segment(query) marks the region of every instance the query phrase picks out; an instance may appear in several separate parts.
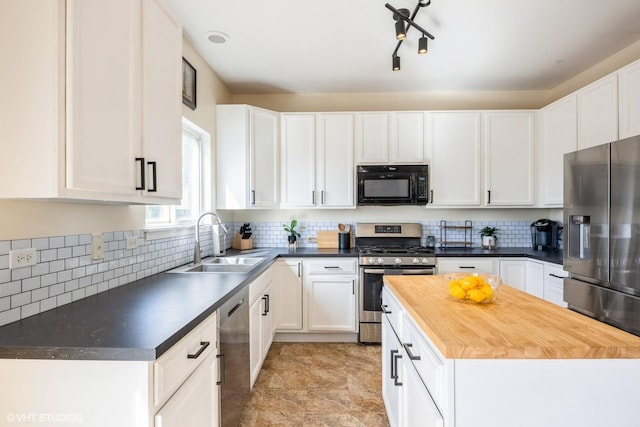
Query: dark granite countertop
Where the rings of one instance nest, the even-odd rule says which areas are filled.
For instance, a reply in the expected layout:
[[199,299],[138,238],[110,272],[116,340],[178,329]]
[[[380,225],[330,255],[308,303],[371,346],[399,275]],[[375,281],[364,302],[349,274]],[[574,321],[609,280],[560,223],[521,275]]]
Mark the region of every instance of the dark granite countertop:
[[[102,360],[133,360],[152,361],[156,359],[235,294],[271,265],[277,257],[358,257],[355,249],[346,250],[306,248],[291,249],[278,248],[260,250],[266,255],[264,260],[248,274],[184,274],[160,273],[24,319],[4,326],[0,327],[0,358]],[[436,256],[476,256],[525,257],[562,264],[562,251],[548,253],[535,251],[525,248],[502,248],[495,250],[472,249],[468,250],[436,250]],[[228,250],[227,255],[248,254],[257,250],[244,251]]]

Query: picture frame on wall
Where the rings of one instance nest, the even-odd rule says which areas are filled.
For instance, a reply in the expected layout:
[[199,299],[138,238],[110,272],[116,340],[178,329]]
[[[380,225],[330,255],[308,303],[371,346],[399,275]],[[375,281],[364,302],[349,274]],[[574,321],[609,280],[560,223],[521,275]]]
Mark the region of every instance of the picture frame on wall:
[[195,110],[197,105],[197,101],[196,94],[197,96],[196,85],[196,70],[183,56],[182,61],[182,75],[183,79],[182,90],[182,102],[191,109]]

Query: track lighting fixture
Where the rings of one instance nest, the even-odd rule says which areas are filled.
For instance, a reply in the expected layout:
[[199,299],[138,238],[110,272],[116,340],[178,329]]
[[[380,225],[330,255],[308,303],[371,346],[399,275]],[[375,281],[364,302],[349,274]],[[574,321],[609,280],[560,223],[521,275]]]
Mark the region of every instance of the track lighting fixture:
[[418,54],[426,54],[428,51],[428,38],[423,35],[419,40],[418,49]]
[[392,58],[393,67],[392,65],[393,72],[394,71],[399,71],[400,69],[400,57],[396,55],[395,54]]
[[395,26],[396,38],[398,41],[395,49],[392,55],[392,68],[395,72],[400,70],[400,58],[397,54],[399,48],[405,39],[408,31],[412,27],[421,32],[421,36],[418,40],[418,54],[426,54],[428,50],[428,37],[434,41],[435,37],[415,22],[413,22],[420,8],[428,6],[431,4],[431,0],[419,0],[411,16],[409,9],[397,9],[387,3],[385,7],[394,13],[393,18],[396,21]]

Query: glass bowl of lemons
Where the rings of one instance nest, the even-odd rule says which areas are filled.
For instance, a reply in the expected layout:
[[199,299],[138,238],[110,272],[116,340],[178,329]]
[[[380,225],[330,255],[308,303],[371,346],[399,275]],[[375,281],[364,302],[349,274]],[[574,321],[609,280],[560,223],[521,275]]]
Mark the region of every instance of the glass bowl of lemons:
[[448,273],[442,275],[448,283],[449,294],[456,300],[469,303],[482,304],[492,303],[496,300],[498,291],[501,284],[501,277],[486,273]]

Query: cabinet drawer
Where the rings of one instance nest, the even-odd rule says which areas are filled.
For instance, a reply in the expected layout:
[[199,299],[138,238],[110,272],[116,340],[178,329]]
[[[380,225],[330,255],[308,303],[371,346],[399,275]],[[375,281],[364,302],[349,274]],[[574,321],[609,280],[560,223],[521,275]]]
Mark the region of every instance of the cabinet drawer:
[[196,327],[161,356],[154,364],[154,405],[158,406],[163,404],[184,382],[208,355],[215,352],[217,336],[217,317],[215,312]]
[[563,278],[568,276],[568,271],[563,270],[563,266],[546,263],[544,263],[544,280],[560,284],[564,283],[563,282]]
[[446,380],[445,373],[446,367],[444,358],[440,355],[426,339],[421,331],[415,324],[408,314],[405,312],[402,321],[402,343],[407,356],[412,362],[415,368],[437,405],[442,409],[446,404]]
[[396,334],[400,335],[400,322],[403,311],[400,304],[397,300],[386,287],[383,287],[382,296],[383,316],[387,317],[387,318],[390,323]]
[[249,286],[249,298],[250,304],[253,304],[257,298],[263,295],[265,290],[272,281],[272,269],[268,269],[251,282]]
[[322,274],[356,274],[356,259],[330,258],[332,259],[325,259],[304,261],[304,266],[306,269],[306,273],[315,275]]
[[465,257],[459,258],[441,258],[437,258],[437,269],[438,273],[461,272],[498,274],[499,268],[498,260],[494,258],[469,258]]

